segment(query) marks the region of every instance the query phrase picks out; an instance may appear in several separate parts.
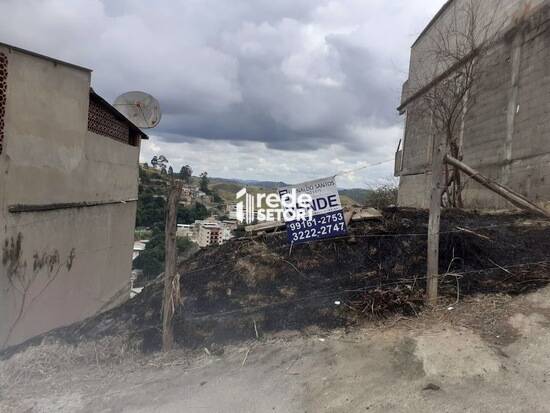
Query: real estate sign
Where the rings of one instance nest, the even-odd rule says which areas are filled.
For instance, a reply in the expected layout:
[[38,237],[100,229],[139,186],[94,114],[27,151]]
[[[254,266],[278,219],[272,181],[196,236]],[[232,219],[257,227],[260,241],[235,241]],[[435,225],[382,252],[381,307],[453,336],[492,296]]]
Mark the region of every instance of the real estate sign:
[[[279,188],[278,192],[286,212],[294,208],[294,213],[283,214],[286,225],[288,242],[294,244],[309,242],[321,239],[336,237],[346,235],[347,231],[343,211],[336,184],[335,177],[330,177]],[[291,202],[284,203],[285,197]]]

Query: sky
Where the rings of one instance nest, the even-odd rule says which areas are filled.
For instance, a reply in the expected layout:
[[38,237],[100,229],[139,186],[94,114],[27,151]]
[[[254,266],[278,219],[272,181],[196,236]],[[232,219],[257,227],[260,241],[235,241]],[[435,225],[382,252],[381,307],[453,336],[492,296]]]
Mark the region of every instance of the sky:
[[110,102],[125,91],[142,90],[159,99],[163,116],[158,127],[146,131],[151,139],[142,143],[141,161],[148,161],[156,154],[165,154],[176,171],[184,164],[190,164],[196,175],[203,171],[214,177],[279,181],[295,183],[355,170],[338,176],[337,183],[341,188],[372,187],[393,182],[393,157],[403,130],[403,120],[397,113],[402,83],[407,79],[410,45],[445,1],[438,0],[73,0],[0,0],[0,41],[93,69],[92,87]]

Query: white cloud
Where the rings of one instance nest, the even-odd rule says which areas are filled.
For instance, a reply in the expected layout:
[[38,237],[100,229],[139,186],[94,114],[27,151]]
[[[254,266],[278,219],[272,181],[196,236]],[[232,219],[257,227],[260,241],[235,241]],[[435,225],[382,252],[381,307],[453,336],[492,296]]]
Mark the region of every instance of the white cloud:
[[214,141],[202,139],[193,139],[188,142],[179,143],[162,141],[153,135],[150,140],[142,142],[140,162],[149,162],[154,155],[165,154],[176,172],[185,164],[191,165],[196,175],[207,170],[210,176],[260,180],[281,181],[289,183],[297,183],[321,177],[330,176],[344,172],[353,171],[338,176],[337,181],[339,186],[343,188],[377,186],[393,179],[393,154],[381,153],[374,155],[370,151],[358,152],[350,150],[344,146],[335,144],[313,151],[287,151],[271,149],[261,142],[244,142],[238,146],[226,141]]
[[[153,132],[154,138],[143,146],[145,159],[153,152],[164,152],[177,164],[185,161],[198,170],[206,169],[214,176],[297,181],[327,174],[327,165],[348,169],[361,163],[391,158],[401,134],[401,122],[396,113],[401,85],[406,78],[410,44],[444,0],[254,0],[64,0],[0,0],[0,40],[94,69],[92,86],[109,100],[128,90],[144,90],[158,97],[163,109],[163,121]],[[391,172],[391,166],[377,172],[351,175],[343,180],[351,185],[366,185]]]

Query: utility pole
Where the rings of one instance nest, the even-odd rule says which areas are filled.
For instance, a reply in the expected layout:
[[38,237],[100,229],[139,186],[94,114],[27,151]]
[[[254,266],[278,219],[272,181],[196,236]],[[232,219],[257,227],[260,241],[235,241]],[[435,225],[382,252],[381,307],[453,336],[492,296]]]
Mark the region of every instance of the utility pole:
[[446,152],[446,147],[443,136],[435,131],[434,138],[434,144],[432,156],[432,177],[429,213],[427,256],[427,304],[436,306],[438,297],[439,259],[439,240],[441,209],[441,199],[446,183],[444,183],[444,163]]
[[163,308],[163,324],[162,345],[163,351],[170,351],[173,346],[173,326],[172,322],[176,307],[181,301],[179,278],[176,267],[177,261],[176,236],[177,226],[177,206],[180,199],[182,187],[182,182],[172,177],[169,193],[166,206],[165,229],[165,262],[164,285]]

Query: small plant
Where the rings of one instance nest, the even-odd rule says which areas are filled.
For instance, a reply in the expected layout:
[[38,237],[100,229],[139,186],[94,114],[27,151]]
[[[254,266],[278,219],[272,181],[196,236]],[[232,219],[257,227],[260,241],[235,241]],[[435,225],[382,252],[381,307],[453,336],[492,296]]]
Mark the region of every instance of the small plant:
[[392,183],[388,183],[376,188],[369,189],[364,201],[365,206],[379,209],[383,209],[393,205],[397,205],[398,188],[396,184]]

